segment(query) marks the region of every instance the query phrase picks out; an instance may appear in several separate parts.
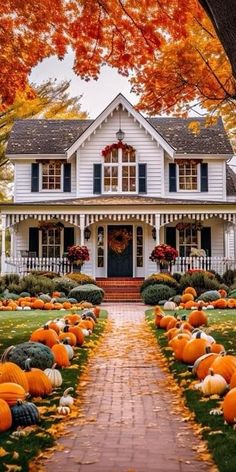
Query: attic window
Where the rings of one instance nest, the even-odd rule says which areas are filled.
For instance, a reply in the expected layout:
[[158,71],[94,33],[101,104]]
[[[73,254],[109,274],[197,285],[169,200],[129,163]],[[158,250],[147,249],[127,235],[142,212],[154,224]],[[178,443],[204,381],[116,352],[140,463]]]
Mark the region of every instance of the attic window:
[[198,188],[198,165],[194,162],[188,161],[186,161],[178,165],[179,173],[179,190],[197,190]]
[[42,190],[61,190],[61,166],[62,168],[61,162],[55,161],[51,161],[43,163],[42,164]]

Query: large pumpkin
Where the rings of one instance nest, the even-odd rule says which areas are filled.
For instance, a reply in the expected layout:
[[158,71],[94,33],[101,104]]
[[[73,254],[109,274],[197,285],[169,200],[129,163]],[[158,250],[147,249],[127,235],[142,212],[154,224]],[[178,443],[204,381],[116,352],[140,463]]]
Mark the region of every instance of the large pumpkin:
[[198,327],[203,325],[207,325],[208,321],[207,316],[204,312],[200,306],[197,310],[193,310],[191,314],[190,314],[188,318],[188,322],[194,327]]
[[197,293],[195,289],[194,288],[189,286],[190,287],[185,288],[184,292],[182,293],[186,294],[190,294],[195,298],[197,297]]
[[52,348],[52,352],[55,358],[55,361],[58,367],[67,367],[70,365],[69,356],[68,352],[64,344],[55,344]]
[[214,308],[219,309],[223,309],[227,308],[227,300],[225,298],[221,298],[219,299],[214,301],[213,306],[214,304]]
[[159,327],[163,329],[167,329],[167,327],[169,323],[171,320],[175,320],[175,317],[171,315],[167,315],[163,317],[162,317],[160,321]]
[[29,386],[29,392],[32,396],[39,397],[43,397],[49,395],[52,391],[52,384],[48,377],[47,376],[41,369],[33,368],[30,367],[30,360],[29,358],[26,362],[26,374]]
[[193,295],[189,293],[186,293],[182,295],[181,298],[181,302],[184,303],[191,301],[194,301],[194,297]]
[[184,348],[187,343],[189,340],[189,336],[186,334],[180,334],[176,336],[169,342],[169,346],[174,350],[174,355],[176,360],[181,361],[182,361],[182,357]]
[[12,425],[12,417],[11,410],[7,402],[1,398],[0,399],[0,432],[3,432],[8,430]]
[[13,423],[15,427],[24,427],[36,424],[39,422],[39,412],[35,404],[30,402],[25,402],[18,400],[16,404],[11,408]]
[[28,387],[28,382],[24,371],[16,364],[12,362],[6,362],[0,364],[0,383],[8,382],[12,382],[20,385],[24,388],[25,392],[28,392],[29,386]]
[[26,393],[22,386],[18,384],[11,382],[6,382],[1,384],[0,385],[0,399],[2,399],[6,401],[10,406],[17,404],[17,400],[25,400],[26,396]]
[[219,355],[218,355],[216,359],[214,361],[211,366],[214,372],[223,376],[229,385],[231,378],[236,369],[236,356],[230,355],[226,355],[223,353]]
[[183,362],[188,364],[193,365],[194,363],[198,358],[206,353],[206,348],[210,346],[210,345],[207,340],[203,339],[192,339],[188,341],[188,342],[185,346],[183,352]]
[[207,376],[209,369],[218,355],[215,353],[210,352],[205,354],[197,359],[194,364],[192,370],[193,375],[197,376],[199,380],[202,380]]
[[230,424],[234,424],[236,421],[236,388],[234,388],[228,392],[225,397],[223,403],[222,407],[223,409],[223,415],[226,422]]
[[30,341],[42,343],[50,348],[55,344],[57,343],[59,339],[57,334],[54,330],[49,328],[47,324],[43,327],[35,330],[32,334],[30,338]]
[[40,299],[36,299],[32,304],[32,308],[35,309],[43,309],[44,307],[44,301]]

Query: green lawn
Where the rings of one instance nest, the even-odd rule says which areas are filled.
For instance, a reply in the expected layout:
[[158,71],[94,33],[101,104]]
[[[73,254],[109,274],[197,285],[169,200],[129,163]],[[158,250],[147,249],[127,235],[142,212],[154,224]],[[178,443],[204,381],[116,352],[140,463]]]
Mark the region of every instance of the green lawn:
[[[107,315],[106,311],[102,309],[99,320],[93,333],[81,348],[76,348],[76,352],[71,367],[61,371],[63,378],[63,383],[61,387],[54,390],[50,396],[42,400],[38,399],[35,402],[37,406],[44,407],[45,410],[41,416],[40,424],[26,435],[19,438],[14,436],[13,429],[0,434],[0,471],[8,471],[7,465],[16,465],[22,468],[16,471],[27,472],[29,461],[33,459],[42,450],[53,445],[55,441],[54,433],[49,429],[55,425],[61,423],[61,417],[57,415],[56,410],[60,397],[64,390],[70,386],[76,388],[80,374],[87,361],[90,352],[96,345],[105,327]],[[68,311],[49,311],[31,310],[33,311],[0,312],[0,355],[8,346],[29,340],[30,335],[32,331],[51,319],[64,316]]]
[[[171,351],[167,349],[167,339],[164,335],[164,330],[159,330],[154,327],[152,310],[147,310],[146,316],[151,328],[153,331],[164,354],[168,360],[170,370],[179,384],[184,385],[184,392],[187,406],[194,412],[197,422],[204,427],[202,434],[203,438],[207,440],[209,448],[219,469],[220,472],[236,472],[236,433],[231,426],[225,425],[222,416],[214,416],[209,414],[211,409],[219,407],[220,401],[211,399],[207,401],[203,397],[199,391],[195,390],[191,387],[191,383],[194,379],[192,375],[186,377],[182,375],[188,370],[186,365],[182,363],[174,361]],[[207,330],[218,342],[223,344],[228,352],[236,355],[236,310],[213,310],[207,311],[209,322]],[[189,313],[189,311],[182,310],[180,315]],[[168,314],[173,314],[173,312],[165,312]]]

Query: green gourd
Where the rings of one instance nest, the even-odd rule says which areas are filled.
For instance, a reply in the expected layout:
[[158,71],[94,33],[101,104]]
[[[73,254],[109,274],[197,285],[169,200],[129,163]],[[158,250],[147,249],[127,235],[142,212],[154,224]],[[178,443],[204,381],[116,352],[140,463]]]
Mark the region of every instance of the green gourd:
[[19,427],[33,425],[38,423],[40,418],[38,409],[34,403],[18,400],[16,405],[14,405],[11,409],[13,424],[16,427],[21,426]]
[[24,342],[6,349],[3,354],[2,359],[4,361],[9,361],[14,363],[21,367],[24,371],[25,363],[26,359],[31,358],[31,367],[35,367],[43,370],[51,367],[54,363],[54,357],[50,349],[46,346],[40,343],[34,342]]

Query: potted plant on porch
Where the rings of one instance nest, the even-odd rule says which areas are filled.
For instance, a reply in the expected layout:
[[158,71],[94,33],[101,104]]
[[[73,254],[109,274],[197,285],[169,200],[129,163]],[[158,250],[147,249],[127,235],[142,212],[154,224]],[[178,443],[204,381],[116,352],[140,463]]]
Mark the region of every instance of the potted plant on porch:
[[149,258],[151,260],[156,262],[158,266],[157,270],[161,272],[166,272],[170,271],[171,273],[171,265],[175,260],[178,255],[178,251],[176,249],[169,245],[163,243],[156,246],[154,248]]
[[87,246],[75,245],[74,245],[68,248],[67,258],[73,265],[73,271],[76,272],[80,272],[81,268],[85,261],[86,261],[90,260],[89,253]]

